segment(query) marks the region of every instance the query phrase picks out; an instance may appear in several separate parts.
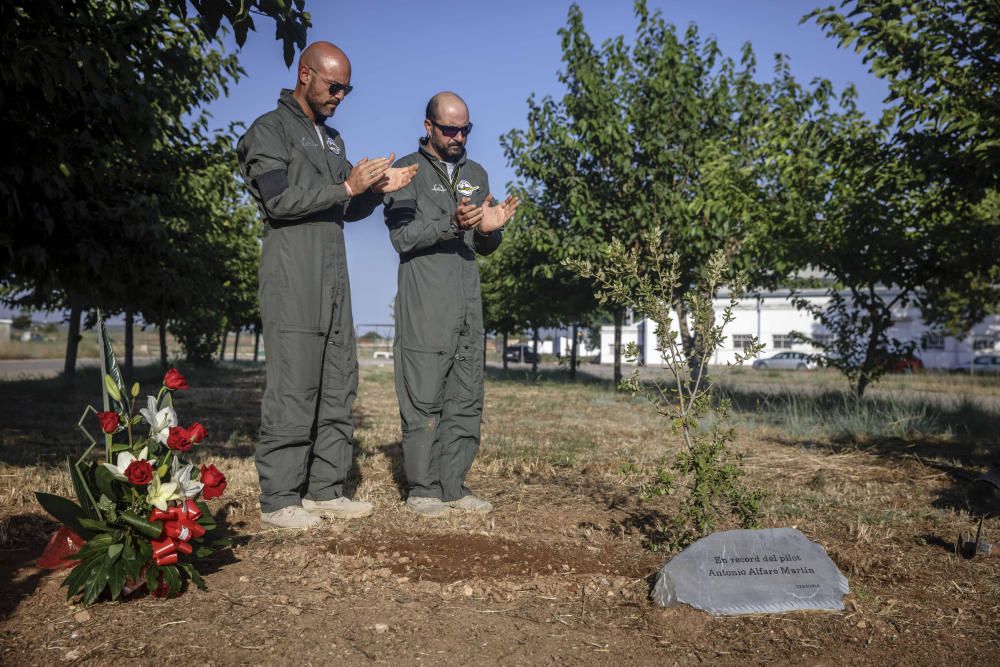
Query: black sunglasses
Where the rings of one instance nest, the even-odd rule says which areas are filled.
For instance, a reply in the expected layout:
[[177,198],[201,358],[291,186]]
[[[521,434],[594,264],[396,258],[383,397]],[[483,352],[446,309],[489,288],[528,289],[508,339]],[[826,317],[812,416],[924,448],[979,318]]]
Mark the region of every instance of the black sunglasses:
[[472,122],[464,126],[456,126],[442,125],[433,120],[429,119],[432,124],[441,130],[442,134],[450,138],[454,137],[461,132],[466,137],[468,137],[473,128]]
[[306,66],[320,79],[329,86],[329,94],[332,96],[336,96],[340,91],[344,92],[345,97],[353,91],[353,86],[348,84],[344,84],[337,82],[331,82],[321,75],[314,68]]

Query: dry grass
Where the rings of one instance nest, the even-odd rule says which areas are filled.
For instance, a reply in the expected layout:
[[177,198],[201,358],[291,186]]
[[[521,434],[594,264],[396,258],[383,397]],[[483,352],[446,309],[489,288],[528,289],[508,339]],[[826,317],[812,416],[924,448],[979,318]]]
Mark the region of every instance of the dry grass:
[[[664,558],[649,552],[651,530],[672,512],[673,497],[639,500],[640,486],[679,446],[648,405],[594,382],[567,383],[560,373],[527,374],[489,372],[482,447],[469,477],[472,488],[495,503],[492,516],[460,515],[435,523],[407,512],[401,504],[400,429],[390,366],[363,367],[357,408],[355,496],[375,503],[376,516],[360,524],[329,525],[305,538],[260,528],[256,478],[252,455],[263,377],[259,367],[241,364],[188,375],[193,389],[176,397],[182,421],[201,419],[211,433],[200,462],[215,463],[230,480],[224,499],[213,502],[239,540],[236,561],[209,580],[214,593],[190,597],[191,604],[214,605],[206,614],[254,616],[263,624],[296,603],[287,596],[303,577],[314,583],[303,600],[323,586],[366,619],[399,607],[406,619],[428,607],[447,614],[461,634],[456,647],[488,617],[496,632],[537,647],[574,627],[587,634],[581,650],[623,651],[639,664],[655,660],[666,643],[681,662],[735,662],[801,659],[841,663],[906,657],[930,664],[964,646],[974,646],[973,655],[996,649],[1000,630],[1000,578],[996,561],[965,561],[953,555],[948,542],[972,523],[963,503],[963,485],[999,450],[993,441],[973,442],[960,432],[887,439],[863,435],[846,442],[820,433],[796,435],[778,423],[737,414],[737,441],[750,481],[768,492],[766,525],[795,526],[825,546],[852,583],[845,615],[712,620],[649,607],[645,579]],[[64,393],[54,380],[0,384],[0,547],[37,544],[39,529],[50,528],[33,499],[34,490],[70,494],[63,458],[82,449],[72,426],[85,403],[96,399],[97,376],[90,373],[75,392]],[[437,570],[437,582],[413,580],[403,563],[422,542],[468,536],[470,544],[548,549],[542,573],[525,578],[483,579]],[[58,591],[43,589],[20,604],[26,619],[10,636],[27,636],[48,612],[30,605],[59,605]],[[557,565],[563,556],[577,564],[612,553],[606,572],[582,577]],[[298,638],[300,624],[315,611],[316,629],[332,621],[325,605],[301,603],[288,631]],[[449,631],[428,620],[419,635],[443,640]],[[992,385],[985,383],[982,413],[994,419]],[[937,379],[924,379],[912,391],[931,393]],[[824,382],[825,375],[793,376],[797,392],[810,377]],[[1000,535],[1000,520],[986,521],[987,536]],[[126,656],[105,647],[98,662]],[[981,387],[971,382],[958,389],[978,396]],[[592,653],[579,661],[606,661],[607,653]],[[156,371],[146,370],[145,386],[156,381]],[[789,390],[784,377],[769,388]],[[230,600],[241,586],[248,590],[231,605]],[[364,648],[368,635],[349,640]],[[272,641],[247,638],[248,646]],[[118,614],[109,606],[94,614]]]

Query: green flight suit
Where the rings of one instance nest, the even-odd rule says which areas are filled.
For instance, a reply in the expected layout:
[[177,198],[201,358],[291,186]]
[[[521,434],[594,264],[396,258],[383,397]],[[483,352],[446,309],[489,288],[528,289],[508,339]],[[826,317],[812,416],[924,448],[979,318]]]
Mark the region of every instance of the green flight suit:
[[353,429],[352,408],[357,388],[357,361],[342,223],[368,217],[382,198],[372,192],[349,198],[344,183],[352,168],[339,132],[322,124],[318,130],[288,90],[283,90],[276,109],[258,118],[238,141],[237,152],[243,177],[266,222],[259,273],[259,297],[266,353],[266,386],[261,407],[261,429],[254,455],[261,485],[261,511],[271,512],[300,503],[303,496],[319,501],[340,497],[353,460]]
[[404,467],[410,496],[456,500],[470,493],[464,481],[478,450],[483,402],[483,322],[477,254],[489,255],[500,245],[501,230],[485,235],[475,231],[461,231],[452,223],[457,203],[464,195],[480,206],[490,191],[486,170],[463,154],[450,179],[441,164],[423,149],[402,158],[394,166],[420,165],[418,172],[409,186],[386,196],[384,213],[392,244],[400,256],[395,314],[394,364],[396,389],[402,422]]

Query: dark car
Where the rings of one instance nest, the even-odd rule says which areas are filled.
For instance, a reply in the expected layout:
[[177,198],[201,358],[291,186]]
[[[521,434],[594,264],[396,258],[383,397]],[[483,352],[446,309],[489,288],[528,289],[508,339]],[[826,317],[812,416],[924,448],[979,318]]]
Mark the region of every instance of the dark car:
[[913,355],[899,359],[889,371],[893,373],[901,373],[908,374],[923,370],[925,366],[920,358]]
[[504,354],[505,361],[516,363],[537,363],[539,360],[539,356],[529,345],[514,345],[506,347]]

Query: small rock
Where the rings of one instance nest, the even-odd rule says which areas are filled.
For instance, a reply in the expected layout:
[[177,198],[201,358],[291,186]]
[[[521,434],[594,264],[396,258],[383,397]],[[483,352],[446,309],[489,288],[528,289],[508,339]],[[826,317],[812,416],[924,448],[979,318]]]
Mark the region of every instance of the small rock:
[[374,625],[374,629],[375,633],[380,634],[385,634],[389,629],[389,625],[382,623],[378,623]]
[[289,613],[295,616],[301,615],[302,611],[300,608],[294,606],[290,606],[287,608]]
[[84,610],[78,612],[74,614],[74,620],[80,623],[84,623],[90,621],[92,617],[88,611]]
[[409,577],[405,576],[401,576],[396,579],[397,584],[402,584],[410,582],[409,581]]
[[397,562],[401,564],[409,563],[411,559],[409,557],[405,556],[400,556],[402,557],[399,557]]
[[469,585],[465,585],[463,589],[463,595],[467,597],[471,597],[472,596],[474,592],[473,588]]
[[239,582],[243,583],[247,583],[250,581],[249,577],[244,575],[239,577]]
[[63,660],[68,662],[75,660],[79,658],[81,654],[81,649],[77,648],[69,651],[63,656]]

